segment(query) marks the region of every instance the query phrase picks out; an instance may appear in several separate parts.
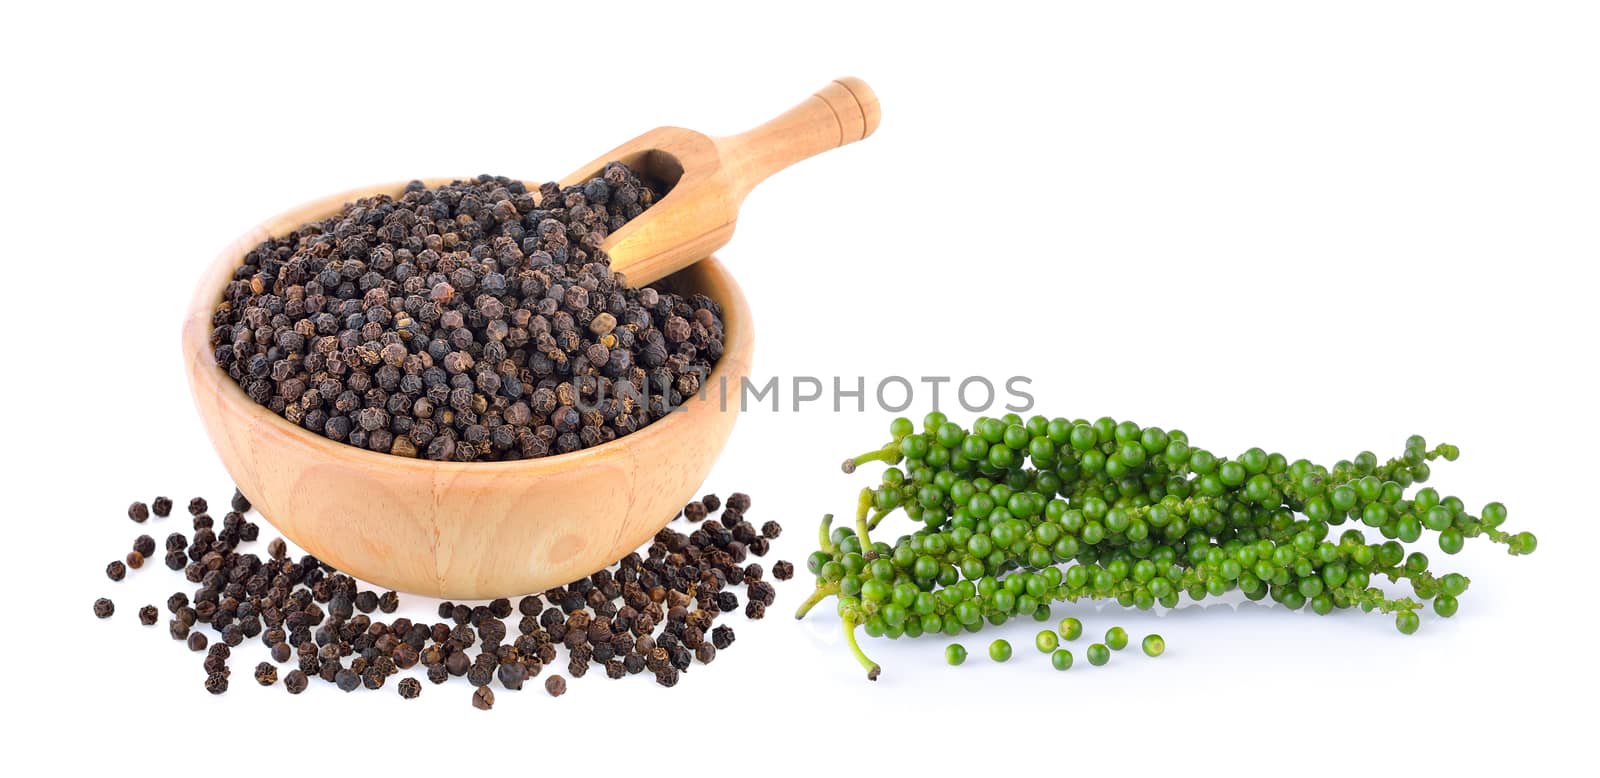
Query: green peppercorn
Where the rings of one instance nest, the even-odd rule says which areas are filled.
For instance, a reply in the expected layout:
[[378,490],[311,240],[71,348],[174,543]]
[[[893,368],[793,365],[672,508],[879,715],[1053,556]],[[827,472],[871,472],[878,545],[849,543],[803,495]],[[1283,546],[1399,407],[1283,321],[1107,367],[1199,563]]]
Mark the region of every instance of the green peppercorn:
[[1123,649],[1127,646],[1129,640],[1129,636],[1126,630],[1119,626],[1114,626],[1107,631],[1105,635],[1105,643],[1110,649],[1119,651]]
[[990,658],[996,662],[1006,662],[1012,657],[1012,647],[1005,639],[996,639],[990,645],[988,650]]
[[1081,636],[1083,629],[1083,625],[1079,619],[1072,617],[1066,617],[1061,620],[1059,624],[1059,632],[1061,637],[1067,641],[1074,641]]
[[1086,653],[1090,664],[1096,666],[1103,666],[1110,660],[1110,651],[1105,644],[1097,643],[1093,643],[1088,648]]
[[1050,657],[1052,665],[1056,670],[1061,671],[1067,670],[1072,666],[1074,657],[1072,653],[1066,649],[1056,649],[1051,653]]
[[1042,653],[1050,653],[1056,650],[1059,644],[1059,639],[1056,633],[1050,630],[1044,630],[1036,634],[1036,648]]
[[948,665],[953,666],[958,666],[964,663],[967,658],[967,651],[964,646],[958,643],[952,643],[945,648],[945,658]]
[[1148,657],[1157,657],[1163,654],[1165,650],[1165,643],[1163,638],[1158,634],[1151,634],[1144,637],[1141,643],[1142,650]]

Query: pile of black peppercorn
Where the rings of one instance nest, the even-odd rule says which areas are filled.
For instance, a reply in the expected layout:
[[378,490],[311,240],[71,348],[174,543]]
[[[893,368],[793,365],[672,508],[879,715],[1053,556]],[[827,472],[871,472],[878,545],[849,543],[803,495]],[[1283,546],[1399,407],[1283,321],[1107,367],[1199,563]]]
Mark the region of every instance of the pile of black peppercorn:
[[723,351],[723,326],[719,304],[703,295],[682,296],[652,287],[630,288],[599,248],[606,237],[652,204],[659,195],[624,165],[612,162],[599,177],[564,189],[547,182],[534,194],[518,181],[488,175],[431,189],[413,181],[400,197],[377,196],[346,205],[339,215],[263,242],[246,255],[213,314],[211,342],[216,360],[253,400],[310,431],[373,451],[438,460],[477,461],[540,457],[594,446],[644,427],[695,394]]
[[[381,689],[391,677],[416,667],[435,685],[463,675],[473,688],[472,705],[487,710],[495,704],[492,684],[514,692],[550,668],[542,684],[551,697],[565,694],[568,676],[581,678],[598,665],[611,680],[648,671],[659,685],[673,687],[694,664],[707,664],[735,641],[731,626],[714,624],[722,614],[741,609],[736,587],[743,587],[745,616],[759,620],[776,595],[760,564],[746,559],[768,553],[768,542],[782,531],[777,522],[766,522],[759,531],[745,517],[751,499],[737,492],[724,503],[712,494],[688,504],[680,515],[696,527],[686,534],[669,527],[661,530],[647,547],[586,578],[520,599],[514,607],[509,597],[476,606],[444,602],[438,606],[439,622],[429,625],[402,618],[375,621],[371,614],[396,612],[400,599],[395,592],[376,593],[310,555],[291,560],[281,537],[268,542],[266,559],[238,547],[259,537],[259,528],[245,517],[250,504],[237,490],[219,530],[199,497],[189,503],[194,533],[170,533],[165,542],[165,566],[182,571],[196,589],[173,593],[167,600],[169,636],[203,653],[204,689],[216,695],[228,691],[232,650],[248,639],[260,638],[271,658],[254,666],[253,677],[263,687],[281,683],[290,694],[300,694],[317,678],[342,690]],[[395,684],[402,698],[417,698],[423,689],[417,677],[404,677]],[[154,554],[155,539],[143,534],[134,541],[134,553]],[[141,624],[155,625],[160,611],[150,604],[139,610]],[[113,616],[114,603],[102,598],[93,604],[97,618]],[[150,514],[136,502],[129,516],[142,524]],[[170,513],[171,500],[156,499],[156,517]],[[793,565],[779,560],[773,574],[786,578]],[[519,617],[512,633],[505,619]]]

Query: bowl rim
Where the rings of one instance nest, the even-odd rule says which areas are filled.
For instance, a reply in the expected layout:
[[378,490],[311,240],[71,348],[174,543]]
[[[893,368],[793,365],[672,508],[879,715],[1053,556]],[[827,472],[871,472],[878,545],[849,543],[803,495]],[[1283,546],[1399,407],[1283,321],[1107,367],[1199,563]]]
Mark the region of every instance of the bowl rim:
[[[268,238],[282,236],[302,224],[333,215],[350,202],[378,195],[398,196],[412,181],[408,180],[354,188],[300,203],[251,228],[220,252],[200,276],[183,321],[181,343],[196,402],[207,388],[196,380],[202,371],[211,370],[220,378],[215,383],[220,401],[252,425],[263,424],[282,432],[286,441],[324,456],[349,458],[379,467],[409,471],[422,475],[473,473],[483,475],[577,468],[606,460],[618,452],[654,437],[671,435],[698,422],[703,415],[728,411],[726,388],[720,400],[712,396],[712,385],[726,386],[732,376],[748,374],[753,338],[751,313],[743,291],[725,265],[711,254],[675,275],[695,274],[725,286],[729,300],[716,300],[723,307],[724,352],[702,383],[702,390],[667,415],[631,433],[593,447],[542,457],[481,462],[440,461],[394,455],[329,439],[293,423],[251,399],[231,376],[217,364],[210,344],[211,318],[224,286],[249,250]],[[418,179],[428,188],[478,178],[474,176]],[[538,184],[522,183],[536,192]]]

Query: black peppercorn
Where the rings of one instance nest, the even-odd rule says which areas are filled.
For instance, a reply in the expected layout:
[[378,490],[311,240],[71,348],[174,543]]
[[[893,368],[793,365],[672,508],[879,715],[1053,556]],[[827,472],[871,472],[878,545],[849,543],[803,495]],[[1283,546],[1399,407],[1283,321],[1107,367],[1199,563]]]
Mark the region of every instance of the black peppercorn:
[[98,598],[94,604],[94,613],[97,618],[103,619],[108,618],[114,614],[114,604],[112,600],[105,598]]
[[150,535],[140,535],[134,541],[132,545],[132,550],[144,557],[152,556],[155,552],[156,548],[155,540]]
[[225,693],[228,689],[228,677],[226,673],[220,672],[208,673],[205,680],[204,687],[210,694],[219,695]]
[[335,684],[341,691],[350,692],[361,686],[362,681],[360,676],[356,671],[347,668],[337,670],[335,678]]
[[191,499],[188,505],[188,510],[191,515],[197,517],[206,513],[208,509],[208,503],[203,497],[196,497]]
[[138,614],[140,623],[145,626],[152,626],[159,620],[159,610],[153,605],[147,605],[140,608]]
[[131,520],[137,523],[143,523],[148,519],[150,514],[149,508],[144,502],[135,501],[128,507],[128,515]]
[[208,641],[204,633],[197,631],[187,633],[187,640],[188,647],[191,651],[198,652],[206,649]]
[[500,664],[497,672],[501,685],[505,688],[511,690],[521,690],[528,676],[528,670],[521,662],[513,661]]
[[559,697],[565,693],[567,686],[565,679],[559,675],[553,675],[545,680],[544,686],[548,694],[553,697]]
[[420,696],[422,688],[420,682],[414,678],[403,678],[398,685],[398,692],[401,697],[405,699],[414,699]]
[[701,642],[695,649],[695,655],[697,660],[703,664],[708,664],[713,661],[716,655],[716,649],[713,643],[709,642]]
[[269,662],[261,662],[256,667],[254,673],[254,677],[258,684],[264,686],[269,686],[275,684],[278,679],[277,667]]
[[472,697],[472,703],[475,708],[486,711],[492,709],[494,702],[494,695],[492,690],[486,686],[480,686],[474,690]]
[[772,573],[774,578],[781,581],[790,580],[794,574],[794,567],[792,563],[784,560],[780,560],[774,564]]
[[108,564],[106,568],[106,574],[109,579],[113,581],[122,581],[126,574],[127,568],[123,561],[117,560]]
[[250,511],[252,506],[249,500],[236,488],[231,498],[230,504],[233,510],[240,513],[245,513]]
[[170,515],[173,503],[170,498],[163,496],[158,496],[151,502],[151,512],[158,517],[164,518]]
[[308,675],[297,668],[287,673],[284,678],[284,685],[287,691],[293,695],[297,695],[304,691],[308,685]]
[[671,665],[667,665],[656,670],[654,674],[657,682],[662,686],[670,688],[678,684],[680,672],[678,668]]
[[428,680],[432,683],[437,684],[441,684],[448,680],[450,674],[445,668],[443,664],[429,665],[426,674]]

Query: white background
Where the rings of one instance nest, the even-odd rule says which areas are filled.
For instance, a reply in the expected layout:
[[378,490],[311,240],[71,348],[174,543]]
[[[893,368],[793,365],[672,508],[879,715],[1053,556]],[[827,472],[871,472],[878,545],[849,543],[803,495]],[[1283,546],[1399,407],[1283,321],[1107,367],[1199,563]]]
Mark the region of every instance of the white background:
[[[900,10],[811,2],[580,11],[537,4],[206,5],[180,11],[114,6],[4,11],[0,33],[4,96],[4,267],[7,648],[0,679],[10,756],[36,768],[106,766],[120,773],[423,766],[472,771],[718,771],[995,770],[1378,773],[1410,766],[1571,772],[1594,727],[1593,616],[1595,261],[1600,258],[1600,28],[1591,5],[1546,3],[1142,3],[1024,9],[997,2]],[[309,198],[372,182],[484,172],[549,179],[657,123],[729,133],[766,120],[840,74],[864,77],[883,100],[878,134],[775,176],[748,199],[736,238],[723,252],[757,311],[757,376],[1026,375],[1045,415],[1126,418],[1188,431],[1196,444],[1227,454],[1255,445],[1328,463],[1368,447],[1387,458],[1414,432],[1461,446],[1461,461],[1436,467],[1434,484],[1474,505],[1505,500],[1514,527],[1539,533],[1538,554],[1516,559],[1480,543],[1435,565],[1473,578],[1459,615],[1403,638],[1385,617],[1221,605],[1154,614],[1062,606],[1098,633],[1115,624],[1166,635],[1168,654],[1152,661],[1130,649],[1103,667],[1057,673],[1031,647],[1031,620],[961,638],[974,656],[962,669],[942,665],[943,638],[867,644],[887,671],[871,686],[843,649],[831,611],[799,624],[783,616],[810,588],[802,578],[781,587],[774,619],[736,625],[739,643],[669,692],[640,677],[613,684],[594,672],[562,698],[504,692],[494,712],[473,711],[460,680],[404,702],[392,691],[343,695],[318,682],[300,699],[251,683],[257,647],[235,660],[234,690],[219,699],[202,692],[200,660],[134,617],[182,583],[158,563],[114,585],[100,571],[142,530],[123,516],[130,499],[199,494],[224,502],[231,488],[194,418],[180,367],[177,327],[194,278],[215,252],[257,221]],[[888,413],[747,413],[706,488],[752,493],[755,518],[786,525],[775,556],[803,563],[820,513],[846,510],[861,481],[837,473],[842,456],[880,443]],[[1009,666],[981,658],[995,635],[1018,647]],[[114,620],[91,618],[94,597],[117,600]],[[411,597],[406,614],[424,617],[434,603]]]

